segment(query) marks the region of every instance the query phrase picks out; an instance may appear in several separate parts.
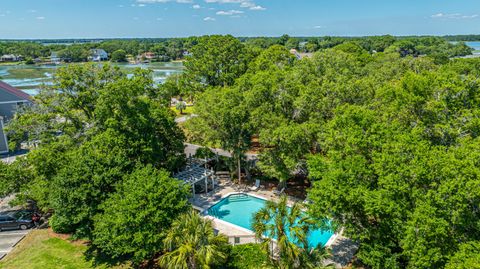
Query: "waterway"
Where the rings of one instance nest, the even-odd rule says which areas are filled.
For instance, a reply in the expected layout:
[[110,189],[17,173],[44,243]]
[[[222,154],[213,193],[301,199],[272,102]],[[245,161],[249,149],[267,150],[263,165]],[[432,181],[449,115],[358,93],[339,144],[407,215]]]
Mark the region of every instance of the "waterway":
[[[65,66],[67,64],[55,65],[25,65],[14,64],[10,65],[0,65],[0,79],[5,82],[34,96],[43,85],[51,85],[53,81],[53,77],[58,69]],[[131,74],[135,68],[141,68],[153,70],[153,78],[156,83],[163,83],[165,79],[173,74],[177,74],[183,72],[183,64],[180,62],[163,62],[161,63],[137,64],[113,64],[118,66],[128,74]]]
[[474,54],[480,54],[480,41],[476,41],[474,42],[465,42],[466,45],[474,49]]

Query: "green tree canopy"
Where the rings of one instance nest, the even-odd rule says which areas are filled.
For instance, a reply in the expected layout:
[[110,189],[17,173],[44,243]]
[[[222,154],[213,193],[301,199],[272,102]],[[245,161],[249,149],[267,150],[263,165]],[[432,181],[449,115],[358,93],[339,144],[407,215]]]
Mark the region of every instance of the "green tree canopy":
[[126,58],[127,54],[125,50],[120,49],[115,51],[111,54],[110,60],[113,62],[126,62],[127,60]]
[[201,37],[198,42],[191,50],[192,56],[185,61],[186,72],[189,78],[207,86],[232,86],[237,78],[246,72],[247,66],[249,59],[249,55],[244,45],[236,38],[232,36],[221,36],[215,35]]
[[117,191],[116,186],[123,182],[123,176],[132,172],[138,164],[148,165],[171,172],[183,165],[185,159],[183,141],[184,137],[174,120],[174,115],[168,106],[169,100],[164,100],[159,90],[155,87],[149,71],[136,70],[133,75],[128,77],[117,69],[107,65],[100,66],[87,64],[70,66],[59,71],[52,86],[42,91],[35,106],[21,114],[13,121],[16,129],[25,126],[28,131],[28,139],[34,140],[40,138],[37,149],[28,154],[27,159],[30,182],[10,189],[21,191],[21,197],[35,199],[42,209],[55,211],[51,224],[55,231],[73,233],[77,236],[92,238],[93,220],[96,215],[102,212],[100,205],[111,195]]
[[187,199],[189,191],[183,183],[171,178],[168,172],[156,169],[151,166],[141,167],[137,166],[131,174],[124,176],[124,179],[115,192],[100,206],[102,211],[94,217],[94,246],[114,257],[132,257],[134,261],[138,263],[151,258],[163,249],[163,241],[172,222],[180,214],[187,211],[189,207]]

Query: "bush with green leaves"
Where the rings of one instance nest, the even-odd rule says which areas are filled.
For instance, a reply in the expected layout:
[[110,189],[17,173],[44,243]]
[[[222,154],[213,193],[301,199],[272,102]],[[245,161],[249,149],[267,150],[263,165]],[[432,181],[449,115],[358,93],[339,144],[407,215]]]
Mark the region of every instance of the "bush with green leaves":
[[247,244],[243,245],[237,245],[233,246],[230,254],[228,263],[227,268],[236,269],[271,269],[275,268],[271,264],[268,258],[268,253],[266,253],[260,244]]
[[93,244],[96,248],[114,258],[125,257],[130,257],[134,262],[139,263],[146,259],[150,259],[156,254],[161,252],[163,248],[163,241],[173,221],[181,214],[190,209],[188,201],[189,190],[183,183],[170,177],[169,173],[163,170],[158,170],[151,166],[142,167],[138,165],[131,174],[125,176],[123,182],[118,185],[117,191],[110,195],[108,199],[100,205],[101,212],[94,217]]

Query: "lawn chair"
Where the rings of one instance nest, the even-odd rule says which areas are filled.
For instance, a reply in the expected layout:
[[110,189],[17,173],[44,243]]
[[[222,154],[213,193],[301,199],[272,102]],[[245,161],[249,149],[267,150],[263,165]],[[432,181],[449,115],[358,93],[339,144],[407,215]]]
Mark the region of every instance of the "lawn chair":
[[280,196],[285,191],[285,187],[283,187],[280,191],[277,189],[273,191],[274,194],[278,196]]
[[251,187],[250,188],[251,191],[257,191],[260,187],[260,181],[258,178],[255,183],[255,186]]

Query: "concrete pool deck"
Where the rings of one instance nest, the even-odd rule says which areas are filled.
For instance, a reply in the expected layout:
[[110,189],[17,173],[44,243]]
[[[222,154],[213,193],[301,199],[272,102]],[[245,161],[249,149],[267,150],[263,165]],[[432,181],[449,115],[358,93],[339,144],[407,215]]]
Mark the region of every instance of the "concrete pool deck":
[[[217,203],[222,199],[227,196],[234,193],[244,193],[264,199],[278,201],[279,196],[275,195],[272,191],[261,189],[253,191],[248,188],[244,188],[240,189],[235,185],[229,181],[225,181],[220,183],[215,189],[214,191],[207,194],[198,194],[193,198],[190,201],[197,210],[204,212],[209,208]],[[326,262],[334,264],[336,268],[344,268],[350,263],[358,248],[358,245],[351,240],[342,236],[342,231],[338,234],[334,234],[327,243],[327,246],[331,249],[332,257]],[[225,235],[229,238],[229,242],[233,244],[237,244],[256,243],[255,234],[251,231],[224,221],[218,219],[210,216],[204,216],[212,221],[214,226],[214,227],[218,232]],[[297,200],[288,196],[288,201],[291,206]]]

